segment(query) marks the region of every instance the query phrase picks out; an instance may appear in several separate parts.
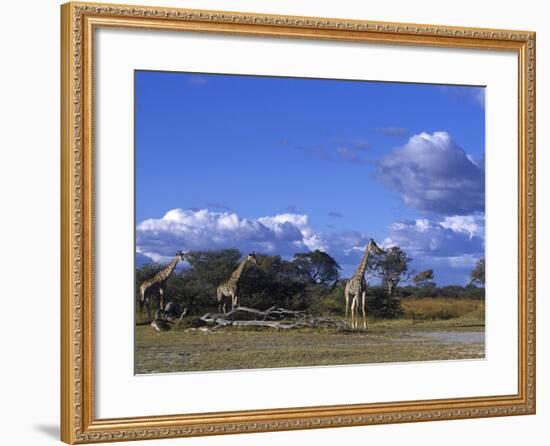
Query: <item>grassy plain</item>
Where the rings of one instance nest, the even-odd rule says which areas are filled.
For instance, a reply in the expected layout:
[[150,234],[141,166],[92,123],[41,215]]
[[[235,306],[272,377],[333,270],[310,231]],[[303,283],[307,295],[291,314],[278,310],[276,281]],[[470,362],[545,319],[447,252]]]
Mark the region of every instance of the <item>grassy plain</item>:
[[352,364],[483,358],[485,354],[484,326],[484,302],[480,300],[456,299],[418,298],[403,300],[404,317],[396,320],[370,320],[368,331],[360,330],[307,329],[283,330],[231,327],[204,331],[197,329],[188,330],[185,320],[169,332],[157,332],[147,325],[136,325],[136,359],[135,370],[136,374],[220,370]]

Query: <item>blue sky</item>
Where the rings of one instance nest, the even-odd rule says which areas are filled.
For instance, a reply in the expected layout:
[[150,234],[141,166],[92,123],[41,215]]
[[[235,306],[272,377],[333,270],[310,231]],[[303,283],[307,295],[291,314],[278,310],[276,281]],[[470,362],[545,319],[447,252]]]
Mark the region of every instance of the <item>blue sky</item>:
[[473,263],[484,254],[484,88],[397,83],[135,71],[136,145],[136,192],[137,252],[156,261],[165,261],[178,249],[210,249],[233,247],[289,257],[295,252],[318,248],[326,250],[342,264],[344,277],[352,272],[369,237],[388,247],[397,244],[409,253],[417,270],[434,267],[438,284],[465,283]]

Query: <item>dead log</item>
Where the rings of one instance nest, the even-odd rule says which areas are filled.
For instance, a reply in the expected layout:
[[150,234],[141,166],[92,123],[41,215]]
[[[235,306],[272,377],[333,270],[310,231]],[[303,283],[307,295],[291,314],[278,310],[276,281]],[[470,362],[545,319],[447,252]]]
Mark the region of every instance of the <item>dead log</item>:
[[281,328],[281,329],[294,328],[296,327],[296,323],[287,323],[280,321],[234,321],[230,324],[233,326],[241,326],[258,327]]
[[206,322],[216,319],[232,320],[279,320],[287,318],[297,318],[306,316],[306,311],[300,311],[290,310],[280,307],[274,306],[264,311],[248,307],[238,307],[226,313],[208,313],[201,318]]
[[281,307],[274,306],[264,311],[246,307],[238,307],[227,313],[208,313],[202,316],[201,320],[206,323],[219,327],[233,326],[238,327],[263,327],[279,329],[306,328],[324,328],[347,329],[347,324],[343,321],[339,319],[327,317],[316,317],[309,315],[304,311],[289,310]]

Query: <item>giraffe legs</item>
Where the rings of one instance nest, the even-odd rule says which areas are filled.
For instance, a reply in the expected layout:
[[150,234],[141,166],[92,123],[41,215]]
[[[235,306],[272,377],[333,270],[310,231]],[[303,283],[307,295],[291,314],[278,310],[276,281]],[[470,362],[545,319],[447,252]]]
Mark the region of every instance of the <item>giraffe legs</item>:
[[150,303],[150,299],[147,299],[146,302],[146,306],[149,319],[150,317],[151,319],[151,312]]
[[159,289],[159,308],[160,310],[164,310],[164,290],[161,286]]
[[139,304],[139,311],[142,315],[146,308],[147,310],[149,318],[151,316],[150,311],[149,303],[150,299],[150,293],[147,292],[147,287],[142,286],[140,287]]
[[365,330],[367,329],[366,312],[366,291],[362,291],[362,308],[363,322],[363,326]]
[[359,301],[361,298],[361,307],[363,318],[363,326],[365,330],[367,328],[366,311],[366,292],[362,290],[361,295],[359,292],[353,297],[350,308],[351,310],[351,327],[354,329],[358,329],[359,311]]
[[224,296],[222,295],[218,302],[219,302],[218,307],[218,312],[221,313],[225,314],[226,312],[226,296]]
[[221,313],[226,314],[227,310],[226,309],[227,301],[230,300],[233,302],[234,296],[231,294],[224,294],[224,292],[220,289],[219,288],[217,292],[218,308],[218,312]]
[[223,311],[224,315],[225,313],[225,301],[224,299],[225,297],[221,288],[222,287],[218,287],[216,292],[217,292],[218,309],[218,313],[221,313],[223,309]]
[[355,315],[355,299],[356,298],[352,299],[351,304],[350,311],[351,309],[351,328],[356,328],[353,325],[353,319]]
[[358,328],[358,321],[359,301],[359,294],[357,293],[353,298],[351,304],[351,324],[352,328]]
[[238,308],[238,296],[235,294],[233,294],[232,297],[232,305],[231,310],[233,311],[237,306]]
[[349,294],[346,289],[345,294],[345,321],[347,324],[348,316],[349,298]]

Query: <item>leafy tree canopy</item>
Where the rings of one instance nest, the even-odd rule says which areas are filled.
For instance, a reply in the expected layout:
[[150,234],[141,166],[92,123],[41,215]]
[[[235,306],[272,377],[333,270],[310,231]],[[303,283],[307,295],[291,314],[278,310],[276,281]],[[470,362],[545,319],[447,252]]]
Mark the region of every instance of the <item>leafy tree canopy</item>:
[[476,264],[470,275],[471,279],[471,284],[478,284],[482,286],[485,286],[485,258],[481,258]]
[[412,281],[416,287],[435,287],[434,276],[433,269],[429,269],[424,271],[419,272],[412,277]]
[[373,256],[369,261],[368,268],[370,273],[376,277],[380,278],[383,284],[388,289],[388,295],[391,296],[394,290],[400,283],[409,279],[408,268],[411,258],[400,247],[396,246],[388,249],[382,254]]
[[299,253],[295,254],[293,261],[297,274],[305,281],[312,284],[334,285],[339,278],[339,273],[340,267],[336,261],[328,254],[319,250],[306,253]]

